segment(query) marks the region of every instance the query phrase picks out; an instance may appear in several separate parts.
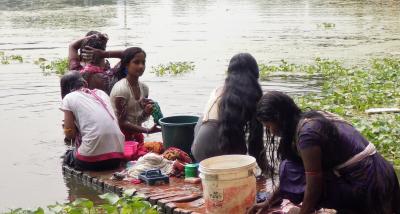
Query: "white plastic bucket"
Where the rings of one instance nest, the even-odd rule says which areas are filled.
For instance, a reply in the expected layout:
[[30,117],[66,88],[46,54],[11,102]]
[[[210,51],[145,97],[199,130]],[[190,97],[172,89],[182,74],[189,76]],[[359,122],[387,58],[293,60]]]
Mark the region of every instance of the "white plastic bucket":
[[256,195],[256,182],[255,173],[256,161],[254,157],[243,155],[224,155],[222,156],[218,156],[206,159],[200,162],[199,168],[203,189],[203,196],[205,201],[206,211],[208,213],[227,213],[231,214],[238,213],[242,214],[255,203]]

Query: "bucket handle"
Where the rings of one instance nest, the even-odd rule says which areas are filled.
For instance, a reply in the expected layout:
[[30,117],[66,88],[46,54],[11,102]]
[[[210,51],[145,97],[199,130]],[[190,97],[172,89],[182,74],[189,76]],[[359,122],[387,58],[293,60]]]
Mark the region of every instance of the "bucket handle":
[[[207,174],[209,175],[204,175],[206,179],[211,180],[219,180],[219,176],[216,174]],[[249,177],[252,176],[256,177],[255,169],[249,169],[248,171],[248,175]]]

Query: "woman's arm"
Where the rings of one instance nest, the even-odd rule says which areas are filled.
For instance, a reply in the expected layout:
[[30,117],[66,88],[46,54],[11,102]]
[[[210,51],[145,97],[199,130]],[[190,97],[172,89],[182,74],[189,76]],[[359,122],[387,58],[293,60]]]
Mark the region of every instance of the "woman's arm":
[[153,128],[150,128],[150,129],[130,123],[127,119],[127,104],[126,100],[122,97],[116,97],[115,100],[116,113],[117,115],[118,121],[120,128],[128,132],[133,133],[152,133],[154,132]]
[[91,55],[96,56],[100,58],[122,58],[122,54],[124,52],[120,50],[114,51],[107,51],[99,49],[94,48],[89,46],[86,46],[83,51],[85,53],[89,55]]
[[247,214],[259,214],[263,213],[267,211],[271,208],[277,206],[281,204],[283,199],[281,196],[279,186],[272,194],[272,196],[267,200],[263,202],[257,204],[250,208],[247,212]]
[[321,150],[319,146],[312,146],[300,150],[301,157],[303,161],[304,166],[306,175],[306,187],[303,202],[301,207],[300,214],[307,214],[312,212],[316,207],[321,197],[322,192],[323,178],[321,162]]
[[96,35],[92,35],[90,36],[84,37],[76,40],[72,42],[69,44],[68,53],[69,69],[71,70],[75,70],[77,66],[77,62],[81,61],[80,60],[80,58],[78,54],[78,51],[81,46],[83,41],[91,37],[93,37]]
[[63,125],[65,137],[70,140],[74,139],[76,136],[78,132],[75,125],[75,118],[72,112],[67,110],[63,110],[64,112],[64,125]]

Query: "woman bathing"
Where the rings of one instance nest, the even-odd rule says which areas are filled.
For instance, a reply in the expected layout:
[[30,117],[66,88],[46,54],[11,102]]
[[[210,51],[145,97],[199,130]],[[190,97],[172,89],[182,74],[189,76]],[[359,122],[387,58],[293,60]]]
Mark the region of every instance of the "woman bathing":
[[[378,214],[400,213],[400,197],[399,184],[393,168],[376,150],[374,146],[363,137],[352,125],[335,115],[327,112],[316,111],[302,112],[290,97],[283,93],[274,91],[266,94],[262,97],[257,107],[257,118],[266,126],[267,140],[267,146],[278,150],[270,149],[269,161],[273,167],[275,160],[281,161],[279,169],[279,187],[270,200],[254,206],[250,211],[260,213],[265,210],[280,203],[282,199],[287,199],[297,204],[302,203],[299,213],[305,214],[310,213],[319,208],[329,208],[348,213],[365,213]],[[280,137],[278,142],[275,142],[275,136]]]
[[85,80],[88,82],[88,88],[92,89],[96,88],[104,91],[109,94],[114,84],[127,75],[122,71],[118,72],[114,69],[111,68],[109,62],[104,58],[121,58],[122,54],[122,51],[106,51],[106,47],[108,40],[108,35],[95,31],[91,31],[86,34],[86,36],[73,42],[69,46],[69,52],[68,56],[69,62],[69,69],[80,71]]

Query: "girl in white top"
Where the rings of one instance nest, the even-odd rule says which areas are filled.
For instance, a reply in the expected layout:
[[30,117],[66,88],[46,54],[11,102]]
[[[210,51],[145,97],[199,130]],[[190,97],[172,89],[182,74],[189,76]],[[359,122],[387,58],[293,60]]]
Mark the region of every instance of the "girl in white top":
[[64,132],[67,139],[79,139],[74,142],[78,142],[77,149],[66,154],[65,163],[74,167],[84,170],[107,170],[118,167],[123,157],[124,137],[118,126],[118,121],[112,109],[109,97],[105,92],[97,89],[91,90],[85,87],[86,83],[79,72],[73,71],[63,76],[61,80],[61,91],[63,99],[61,109],[64,113]]
[[125,69],[127,72],[127,77],[116,83],[112,89],[111,94],[111,102],[114,110],[118,118],[118,122],[121,129],[125,136],[126,140],[133,140],[143,144],[144,140],[144,137],[142,133],[153,133],[161,131],[161,129],[155,125],[153,127],[149,128],[142,127],[142,123],[148,119],[153,109],[154,102],[148,98],[149,92],[148,86],[139,81],[139,77],[143,75],[145,69],[146,53],[141,48],[133,47],[125,50],[122,55],[120,69]]

